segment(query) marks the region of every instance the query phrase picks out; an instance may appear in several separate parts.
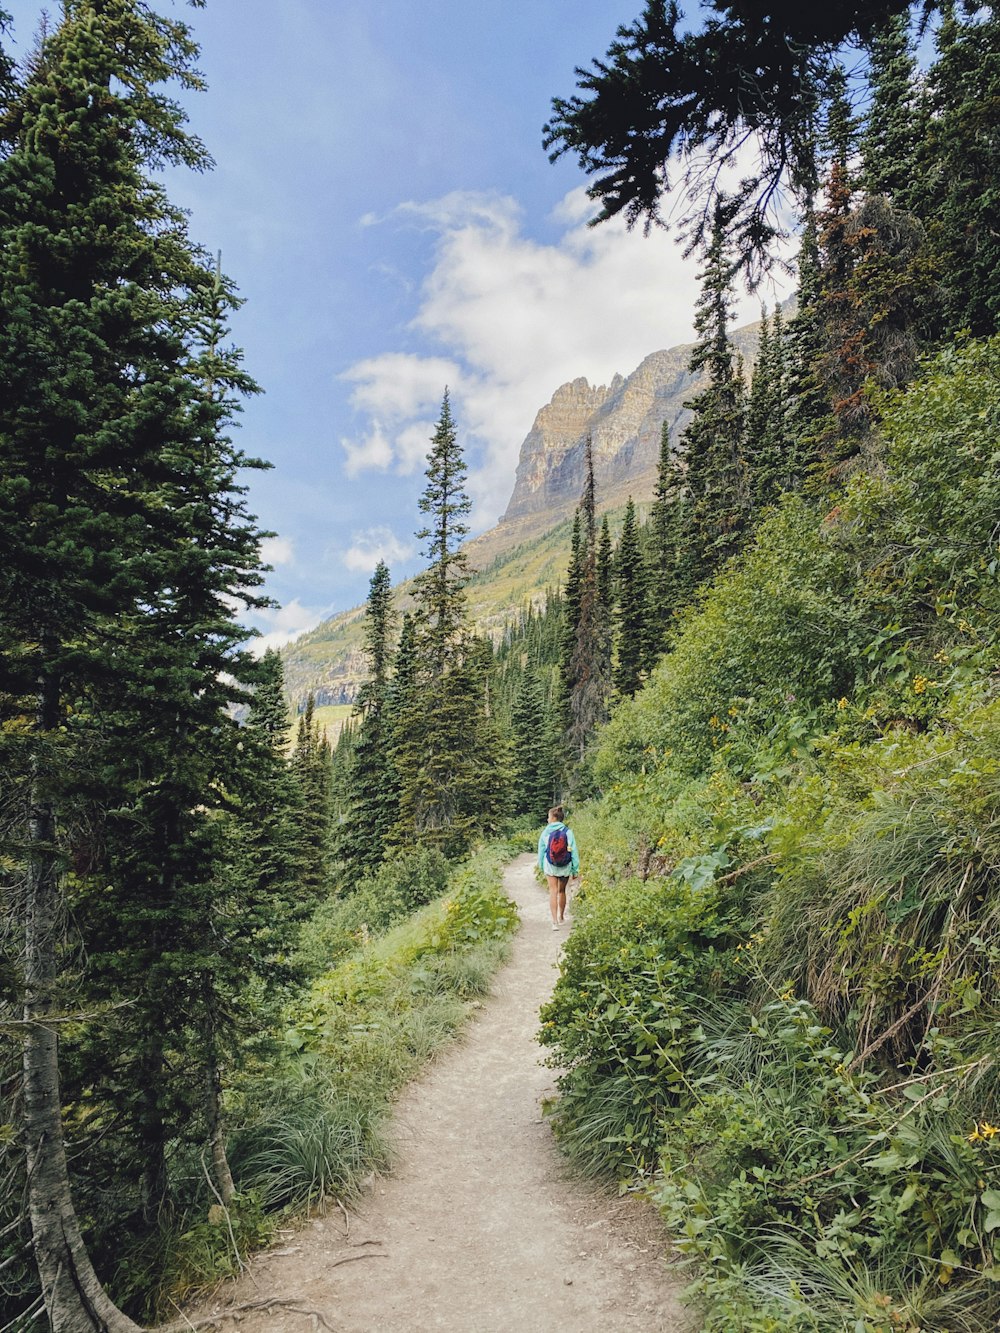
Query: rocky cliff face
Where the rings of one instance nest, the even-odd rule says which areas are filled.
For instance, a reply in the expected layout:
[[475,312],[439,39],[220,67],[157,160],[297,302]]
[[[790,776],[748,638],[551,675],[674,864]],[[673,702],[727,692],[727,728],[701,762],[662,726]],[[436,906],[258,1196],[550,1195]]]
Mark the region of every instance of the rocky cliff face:
[[[627,378],[617,374],[609,386],[593,387],[582,377],[562,386],[539,412],[521,448],[513,493],[500,525],[532,529],[544,518],[555,522],[574,510],[583,490],[585,448],[588,435],[592,443],[599,508],[605,508],[622,501],[630,494],[638,501],[653,496],[662,425],[666,421],[673,441],[678,441],[691,415],[683,406],[702,386],[688,371],[690,345],[651,353]],[[758,325],[735,331],[733,341],[748,367],[757,353]]]

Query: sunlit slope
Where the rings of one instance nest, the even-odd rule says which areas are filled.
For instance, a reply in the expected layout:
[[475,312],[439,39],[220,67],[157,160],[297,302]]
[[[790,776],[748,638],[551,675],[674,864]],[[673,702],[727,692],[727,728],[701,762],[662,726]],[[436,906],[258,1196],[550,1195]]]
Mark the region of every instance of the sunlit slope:
[[[547,589],[557,589],[564,582],[570,547],[572,521],[564,519],[556,526],[505,549],[505,542],[518,535],[514,527],[504,533],[505,524],[468,543],[466,550],[476,571],[468,584],[468,602],[473,623],[479,631],[497,636],[510,617],[532,602],[537,607],[544,602]],[[367,671],[363,650],[364,608],[355,608],[332,617],[288,646],[283,652],[287,688],[297,704],[312,690],[319,705],[349,704]],[[395,588],[395,603],[400,612],[411,604],[409,580]]]

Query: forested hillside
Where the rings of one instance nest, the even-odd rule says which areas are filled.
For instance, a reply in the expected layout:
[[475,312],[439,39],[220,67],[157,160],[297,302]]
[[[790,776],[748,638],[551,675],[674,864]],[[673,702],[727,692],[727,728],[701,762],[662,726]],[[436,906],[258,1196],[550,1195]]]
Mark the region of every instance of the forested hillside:
[[[21,67],[0,56],[0,678],[2,943],[0,966],[0,1321],[10,1330],[125,1330],[169,1317],[184,1296],[231,1272],[295,1209],[323,1205],[385,1160],[384,1121],[393,1094],[463,1020],[502,958],[515,913],[498,888],[501,860],[532,842],[551,802],[568,802],[585,875],[542,1036],[561,1075],[553,1127],[581,1169],[653,1196],[689,1269],[699,1319],[718,1332],[994,1330],[1000,1317],[1000,834],[1000,360],[997,215],[1000,29],[992,9],[925,8],[919,34],[901,3],[785,15],[734,4],[694,33],[657,0],[554,108],[549,148],[578,155],[606,215],[656,221],[677,159],[688,162],[685,227],[701,258],[689,423],[677,439],[664,428],[649,514],[601,501],[589,440],[581,441],[585,485],[570,528],[496,570],[486,624],[464,548],[469,510],[461,427],[445,389],[413,515],[425,565],[398,606],[381,562],[354,630],[365,677],[336,746],[322,734],[312,697],[292,721],[279,655],[249,656],[240,617],[261,595],[261,539],[238,480],[248,460],[230,438],[241,399],[257,391],[226,331],[239,297],[165,193],[160,167],[205,167],[205,152],[164,88],[198,86],[192,33],[134,0],[72,1]],[[789,204],[797,206],[796,314],[765,313],[754,372],[745,376],[731,339],[733,284],[766,271]],[[696,167],[697,151],[730,158],[750,132],[762,152],[738,185]],[[543,600],[523,593],[564,540],[569,550]]]

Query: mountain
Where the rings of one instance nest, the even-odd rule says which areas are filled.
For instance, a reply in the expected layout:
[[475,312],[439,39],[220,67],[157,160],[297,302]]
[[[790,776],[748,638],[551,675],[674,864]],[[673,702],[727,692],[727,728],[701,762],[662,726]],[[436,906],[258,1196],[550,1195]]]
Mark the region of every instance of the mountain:
[[[511,613],[531,600],[540,604],[547,587],[557,587],[564,578],[569,548],[570,522],[583,490],[585,448],[588,435],[592,441],[598,507],[602,513],[621,509],[630,495],[641,506],[653,498],[662,424],[667,421],[672,441],[678,441],[691,415],[684,406],[703,384],[688,372],[691,344],[650,353],[629,376],[616,375],[608,386],[592,386],[582,377],[561,386],[539,411],[521,447],[513,491],[505,512],[496,527],[468,542],[465,549],[476,572],[468,587],[470,610],[475,624],[484,632],[497,632]],[[287,688],[297,703],[311,690],[320,704],[350,704],[366,670],[363,648],[363,608],[354,608],[334,616],[284,649]],[[736,330],[730,338],[747,367],[753,365],[759,341],[759,323]],[[396,588],[396,602],[402,609],[408,602],[408,584]]]

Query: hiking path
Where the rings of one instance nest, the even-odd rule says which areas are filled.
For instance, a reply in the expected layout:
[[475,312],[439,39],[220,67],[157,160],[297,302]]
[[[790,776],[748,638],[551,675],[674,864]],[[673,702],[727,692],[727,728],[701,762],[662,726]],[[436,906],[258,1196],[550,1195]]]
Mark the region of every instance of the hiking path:
[[495,978],[493,993],[460,1039],[444,1050],[400,1097],[390,1126],[397,1160],[390,1174],[373,1180],[345,1209],[308,1222],[252,1260],[246,1273],[188,1316],[192,1320],[243,1305],[222,1324],[247,1333],[309,1333],[327,1328],[343,1333],[615,1333],[692,1333],[695,1324],[676,1298],[682,1283],[667,1267],[663,1229],[649,1204],[575,1179],[556,1148],[540,1104],[554,1093],[555,1074],[541,1063],[543,1053],[536,1040],[539,1008],[552,991],[559,954],[569,923],[556,933],[549,920],[547,894],[535,881],[532,856],[520,856],[505,871],[505,889],[518,906],[522,924],[513,939],[511,959]]

